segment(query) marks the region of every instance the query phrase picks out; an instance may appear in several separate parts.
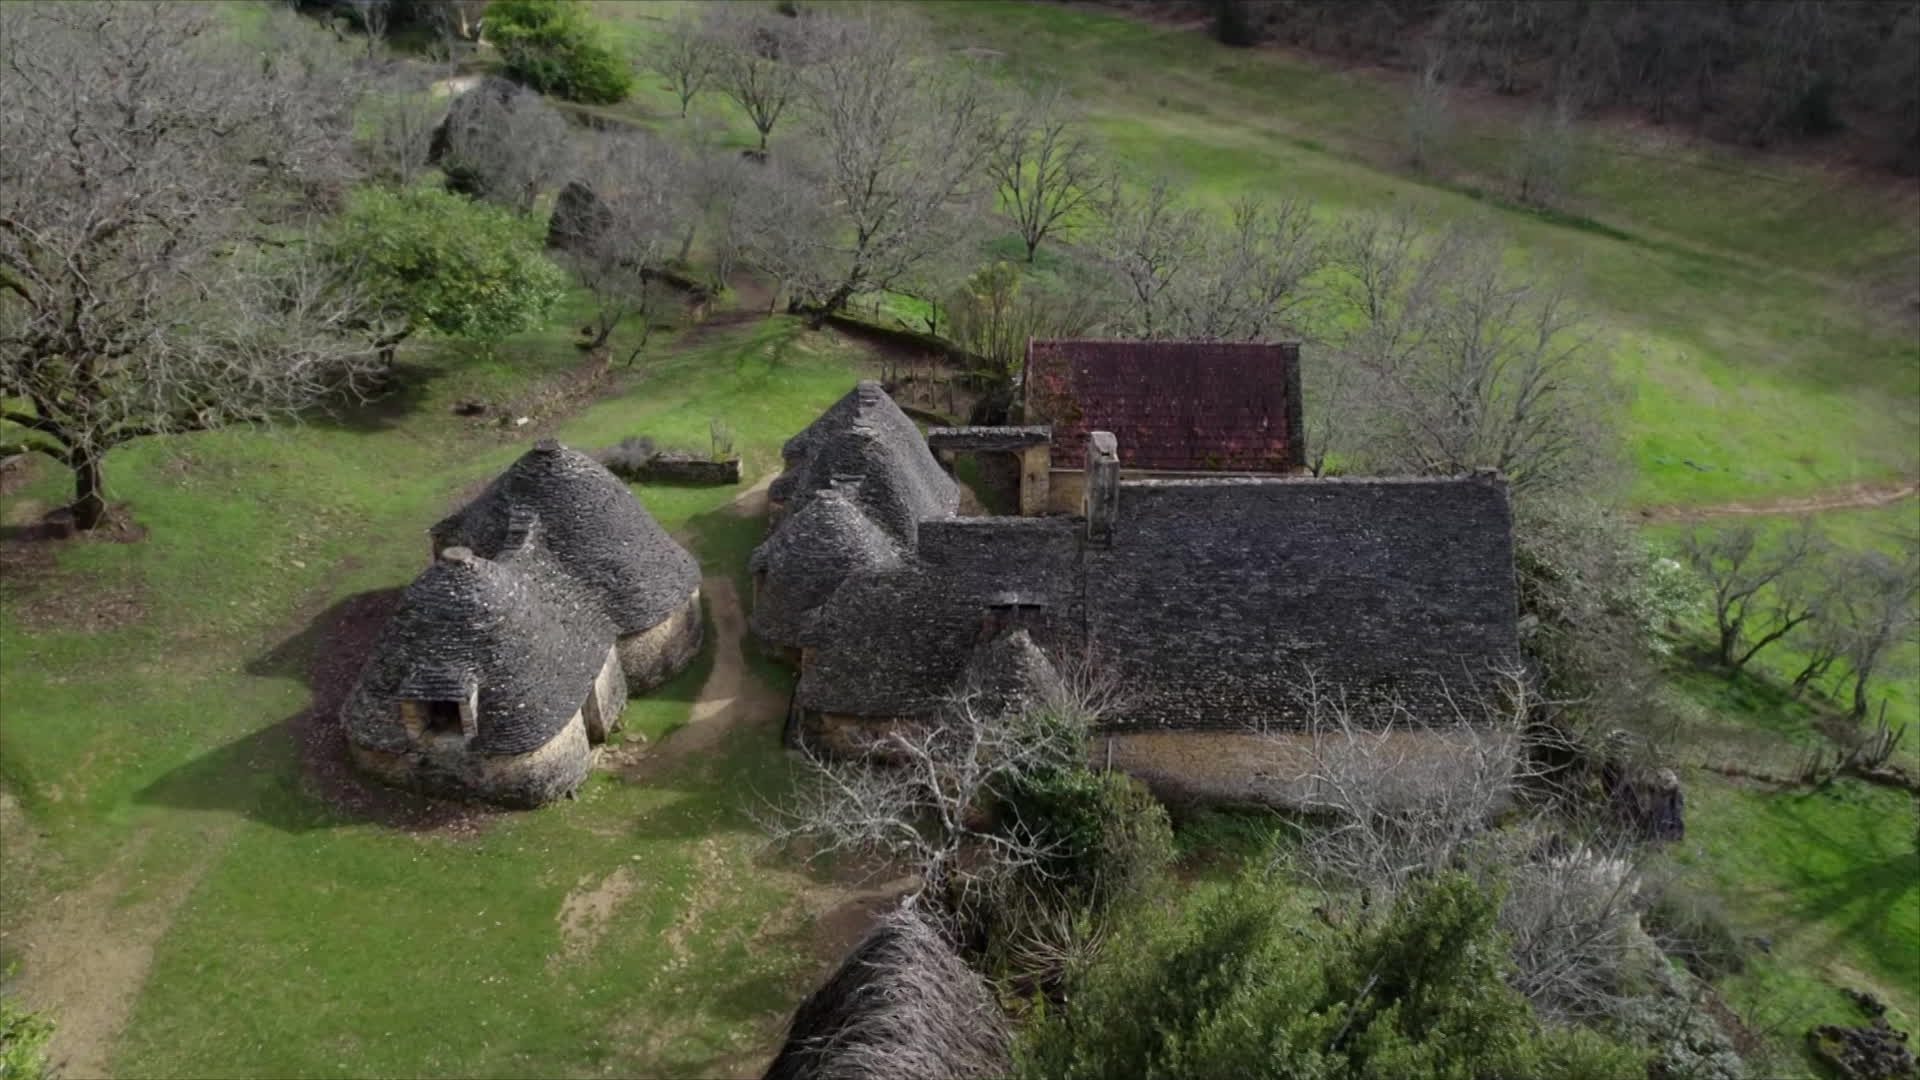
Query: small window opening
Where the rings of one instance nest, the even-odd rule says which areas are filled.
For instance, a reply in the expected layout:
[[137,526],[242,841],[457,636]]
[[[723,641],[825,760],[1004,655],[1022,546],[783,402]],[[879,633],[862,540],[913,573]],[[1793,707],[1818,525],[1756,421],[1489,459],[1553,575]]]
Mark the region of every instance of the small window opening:
[[456,701],[445,701],[436,700],[427,702],[427,719],[425,730],[428,735],[446,734],[459,735],[464,733],[460,703]]

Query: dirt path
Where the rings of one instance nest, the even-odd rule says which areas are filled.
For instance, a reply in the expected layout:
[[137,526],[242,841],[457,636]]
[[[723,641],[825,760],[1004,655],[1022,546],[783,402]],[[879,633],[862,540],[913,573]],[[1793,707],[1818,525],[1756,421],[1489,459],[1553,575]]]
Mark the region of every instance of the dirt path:
[[1812,495],[1783,497],[1774,499],[1703,505],[1677,505],[1646,507],[1637,512],[1642,520],[1651,523],[1686,523],[1727,516],[1793,515],[1828,511],[1885,506],[1915,495],[1920,486],[1908,483],[1903,485],[1882,485],[1856,484]]
[[[80,889],[45,901],[42,914],[23,930],[25,964],[16,990],[31,1007],[46,1012],[57,1024],[48,1048],[49,1059],[58,1075],[73,1080],[107,1077],[112,1049],[142,990],[154,950],[184,900],[221,855],[234,822],[208,823],[195,857],[164,882],[129,881],[129,874],[151,834],[144,833],[127,845],[114,865]],[[132,906],[121,906],[124,893],[146,885],[147,898]]]
[[[626,772],[641,777],[707,754],[740,725],[780,718],[788,707],[784,697],[756,678],[747,666],[743,648],[748,636],[745,610],[737,586],[729,576],[705,576],[701,586],[712,621],[711,629],[715,645],[713,665],[693,704],[688,723],[642,753]],[[767,476],[740,494],[732,504],[732,512],[745,518],[764,515],[772,476]]]

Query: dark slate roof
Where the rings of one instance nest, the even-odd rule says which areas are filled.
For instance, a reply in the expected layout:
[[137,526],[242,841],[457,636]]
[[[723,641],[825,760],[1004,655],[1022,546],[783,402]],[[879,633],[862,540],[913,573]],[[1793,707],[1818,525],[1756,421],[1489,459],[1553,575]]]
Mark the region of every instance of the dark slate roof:
[[623,483],[592,457],[545,439],[508,468],[465,508],[432,527],[436,545],[464,545],[487,559],[506,556],[523,546],[526,523],[538,518],[539,542],[559,569],[594,596],[621,635],[651,629],[685,605],[701,579],[697,561],[659,526]]
[[[1077,524],[1067,518],[966,518],[926,522],[921,525],[916,563],[857,575],[841,586],[824,608],[808,642],[816,647],[795,691],[801,706],[817,711],[888,717],[923,711],[962,688],[962,679],[975,648],[1006,627],[993,621],[997,615],[1025,630],[1043,649],[1069,648],[1079,637],[1081,624]],[[1005,604],[1010,592],[1023,602],[1018,608]]]
[[855,479],[860,481],[856,499],[868,517],[902,545],[913,545],[919,521],[952,516],[958,511],[959,489],[932,455],[914,422],[901,411],[876,381],[863,381],[784,447],[789,469],[774,483],[769,496],[785,503],[789,514],[798,510],[815,491]]
[[750,620],[751,628],[762,640],[795,647],[803,645],[817,612],[842,582],[858,571],[898,566],[902,557],[896,542],[872,522],[852,498],[848,487],[834,487],[816,493],[799,511],[784,519],[772,537],[754,551],[749,568],[764,575]]
[[1053,424],[1052,463],[1057,468],[1081,468],[1085,434],[1091,430],[1107,430],[1117,435],[1123,468],[1146,470],[1284,472],[1305,460],[1297,345],[1214,342],[1035,340],[1029,343],[1024,388],[1027,420]]
[[1127,704],[1110,725],[1141,728],[1240,728],[1250,722],[1293,723],[1302,712],[1295,691],[1308,672],[1358,705],[1394,700],[1438,714],[1445,689],[1472,694],[1490,689],[1495,670],[1518,659],[1510,509],[1505,484],[1495,478],[1451,479],[1224,479],[1124,482],[1112,548],[1086,551],[1087,631],[1092,652],[1111,664],[1126,690]]
[[975,710],[990,715],[1013,712],[1042,700],[1059,679],[1058,671],[1024,626],[1014,625],[975,647],[961,679],[961,688],[973,698]]
[[925,433],[926,442],[932,450],[972,451],[1012,451],[1048,444],[1052,437],[1052,429],[1045,425],[1026,425],[1022,426],[974,426],[930,427]]
[[499,564],[454,546],[412,582],[374,646],[367,665],[341,712],[346,729],[353,741],[373,749],[400,753],[411,748],[396,711],[402,700],[461,700],[472,687],[478,687],[477,732],[466,747],[476,753],[516,754],[542,747],[577,712],[613,641],[613,628],[588,596],[535,568]]
[[1493,477],[1400,480],[1223,478],[1123,482],[1111,547],[1083,545],[1075,519],[968,519],[923,525],[918,565],[851,578],[823,610],[797,694],[803,708],[881,717],[921,711],[956,688],[1001,592],[1032,598],[1041,606],[1016,609],[1033,642],[1056,659],[1084,651],[1119,677],[1126,705],[1106,719],[1115,730],[1229,729],[1300,722],[1296,687],[1309,673],[1359,706],[1393,701],[1438,712],[1445,689],[1473,694],[1490,686],[1495,670],[1518,659],[1510,515],[1505,484]]

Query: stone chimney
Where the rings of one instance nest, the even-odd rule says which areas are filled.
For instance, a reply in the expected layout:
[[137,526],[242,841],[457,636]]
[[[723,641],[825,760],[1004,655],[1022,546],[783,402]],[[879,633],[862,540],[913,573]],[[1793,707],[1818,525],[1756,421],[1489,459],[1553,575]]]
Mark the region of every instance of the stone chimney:
[[1089,543],[1105,546],[1111,544],[1117,521],[1120,469],[1116,438],[1111,432],[1093,431],[1086,436],[1085,482],[1082,512],[1086,522],[1086,537]]

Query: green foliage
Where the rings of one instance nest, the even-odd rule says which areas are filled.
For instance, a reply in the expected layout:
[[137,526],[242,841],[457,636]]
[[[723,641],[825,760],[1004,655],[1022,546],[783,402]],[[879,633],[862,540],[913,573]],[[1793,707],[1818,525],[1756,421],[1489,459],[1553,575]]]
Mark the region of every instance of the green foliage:
[[610,45],[602,28],[590,18],[580,0],[496,0],[487,7],[485,22],[487,37],[500,48],[508,74],[537,91],[588,104],[613,104],[625,99],[635,82],[629,65]]
[[1173,856],[1173,838],[1166,811],[1143,784],[1121,773],[1068,768],[1023,778],[1010,800],[1009,812],[1044,838],[1062,847],[1043,869],[1072,905],[1102,910],[1115,901],[1138,893],[1169,864]]
[[395,191],[370,187],[356,191],[326,242],[327,257],[355,274],[374,296],[385,297],[411,328],[490,343],[540,325],[563,291],[564,274],[542,254],[539,226],[510,212],[426,186]]
[[42,1015],[25,1009],[10,998],[0,995],[0,1080],[47,1080],[51,1074],[46,1048],[54,1030],[54,1022]]
[[1034,1078],[1154,1077],[1439,1078],[1638,1075],[1644,1065],[1635,1053],[1593,1033],[1541,1028],[1526,1002],[1507,985],[1505,949],[1494,928],[1498,901],[1458,874],[1421,882],[1398,898],[1393,911],[1375,926],[1339,933],[1288,925],[1268,889],[1252,876],[1177,910],[1144,909],[1116,931],[1107,950],[1072,983],[1064,1008],[1039,1014],[1018,1046],[1019,1075]]

